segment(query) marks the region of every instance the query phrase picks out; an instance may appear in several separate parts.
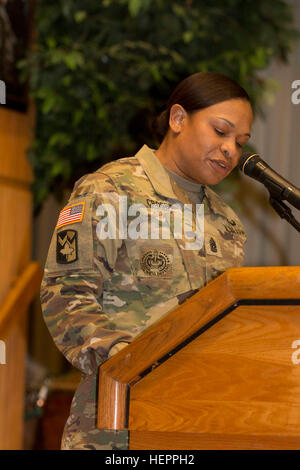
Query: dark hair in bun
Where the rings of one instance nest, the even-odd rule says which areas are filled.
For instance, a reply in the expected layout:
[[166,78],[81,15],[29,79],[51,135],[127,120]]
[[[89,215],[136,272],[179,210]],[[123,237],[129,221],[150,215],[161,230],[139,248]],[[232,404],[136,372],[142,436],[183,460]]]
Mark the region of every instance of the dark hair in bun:
[[202,109],[220,102],[236,98],[246,99],[251,104],[250,98],[246,91],[236,82],[232,79],[224,75],[213,72],[198,72],[187,77],[178,84],[171,95],[166,105],[166,109],[155,118],[152,122],[152,129],[159,142],[162,142],[169,128],[169,122],[170,110],[173,104],[179,104],[189,113]]

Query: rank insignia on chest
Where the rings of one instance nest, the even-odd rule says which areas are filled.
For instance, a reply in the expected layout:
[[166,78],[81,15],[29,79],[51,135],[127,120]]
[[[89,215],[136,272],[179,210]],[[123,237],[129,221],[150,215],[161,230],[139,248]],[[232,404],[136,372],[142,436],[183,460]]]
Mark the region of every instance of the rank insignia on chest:
[[73,230],[63,230],[57,234],[56,257],[57,263],[62,264],[66,264],[74,262],[78,259],[78,235],[77,231]]
[[209,233],[208,237],[205,242],[205,249],[206,255],[217,257],[222,257],[222,252],[221,247],[219,241],[217,237],[211,236]]
[[210,250],[215,253],[218,251],[217,248],[217,246],[215,240],[211,237],[209,241],[210,246]]

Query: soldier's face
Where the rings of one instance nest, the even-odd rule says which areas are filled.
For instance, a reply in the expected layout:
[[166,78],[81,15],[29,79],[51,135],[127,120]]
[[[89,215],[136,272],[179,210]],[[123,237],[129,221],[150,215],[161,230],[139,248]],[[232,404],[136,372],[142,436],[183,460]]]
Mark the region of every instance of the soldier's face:
[[170,129],[173,139],[173,149],[172,164],[174,171],[191,180],[204,184],[215,185],[225,178],[237,165],[245,144],[249,138],[253,117],[251,106],[249,102],[243,99],[231,99],[208,107],[188,115],[180,105],[173,105],[170,114]]

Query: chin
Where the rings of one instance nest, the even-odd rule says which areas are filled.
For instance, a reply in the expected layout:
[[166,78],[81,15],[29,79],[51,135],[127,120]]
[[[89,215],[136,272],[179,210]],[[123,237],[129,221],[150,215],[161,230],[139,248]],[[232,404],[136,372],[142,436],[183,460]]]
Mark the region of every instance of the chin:
[[201,183],[201,184],[213,186],[218,184],[225,178],[215,178],[210,176],[210,177],[205,178],[201,178],[201,179],[199,182],[197,179],[197,182]]
[[204,184],[213,185],[211,186],[217,185],[223,181],[228,175],[229,174],[221,175],[213,174],[215,175],[208,175],[207,179],[206,177],[207,183]]
[[216,181],[215,180],[212,182],[206,184],[208,184],[212,186],[219,185],[217,184],[221,183],[221,180],[222,182],[224,178],[220,179]]

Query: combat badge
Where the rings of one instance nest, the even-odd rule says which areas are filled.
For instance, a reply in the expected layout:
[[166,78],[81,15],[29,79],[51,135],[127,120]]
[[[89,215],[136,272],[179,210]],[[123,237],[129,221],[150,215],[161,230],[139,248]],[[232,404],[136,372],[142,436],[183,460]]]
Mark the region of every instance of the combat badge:
[[145,253],[142,257],[140,263],[142,270],[147,274],[153,276],[159,276],[164,274],[168,269],[170,264],[170,260],[167,254],[161,251],[154,250],[150,250]]
[[68,264],[74,262],[78,259],[78,235],[77,231],[73,230],[63,230],[57,234],[56,257],[57,263],[62,264]]

